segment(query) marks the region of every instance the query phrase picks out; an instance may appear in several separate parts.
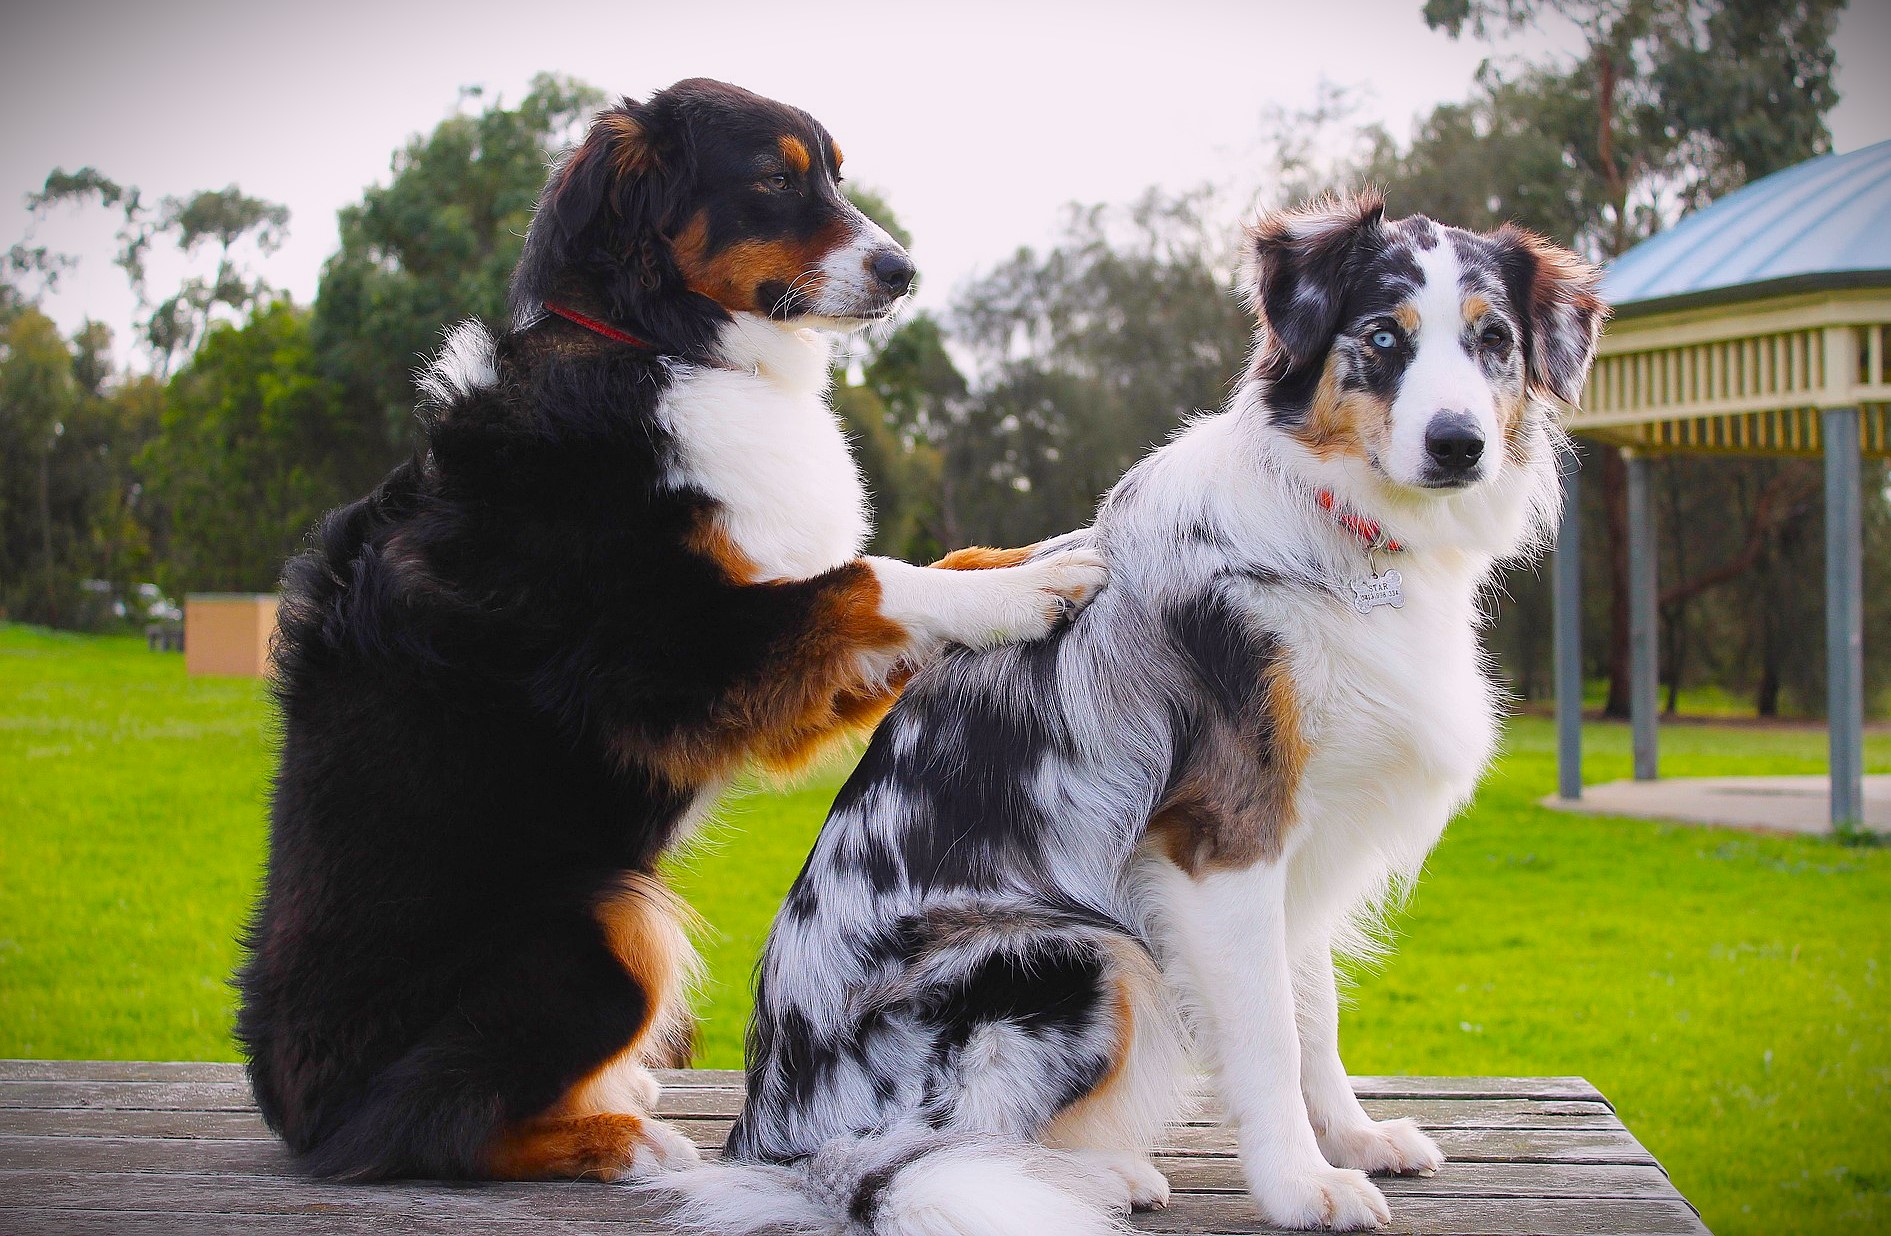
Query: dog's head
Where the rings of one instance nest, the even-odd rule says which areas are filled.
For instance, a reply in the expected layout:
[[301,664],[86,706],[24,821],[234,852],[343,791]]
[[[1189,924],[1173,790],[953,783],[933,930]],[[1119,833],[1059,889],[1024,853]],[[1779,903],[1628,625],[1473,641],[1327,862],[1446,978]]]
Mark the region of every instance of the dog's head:
[[1251,227],[1247,291],[1261,321],[1256,364],[1274,426],[1321,460],[1362,465],[1399,490],[1438,493],[1465,491],[1528,459],[1533,417],[1553,418],[1552,405],[1577,403],[1606,311],[1598,295],[1599,272],[1570,252],[1514,226],[1479,234],[1442,226],[1422,216],[1387,222],[1381,197],[1367,193],[1264,216]]
[[613,315],[675,346],[689,346],[736,312],[844,327],[889,315],[911,287],[915,268],[901,246],[851,204],[840,190],[841,152],[827,131],[807,113],[724,83],[691,78],[638,103],[627,99],[595,116],[585,140],[553,169],[540,202],[511,291],[515,323],[537,318],[546,297],[579,293],[602,299]]

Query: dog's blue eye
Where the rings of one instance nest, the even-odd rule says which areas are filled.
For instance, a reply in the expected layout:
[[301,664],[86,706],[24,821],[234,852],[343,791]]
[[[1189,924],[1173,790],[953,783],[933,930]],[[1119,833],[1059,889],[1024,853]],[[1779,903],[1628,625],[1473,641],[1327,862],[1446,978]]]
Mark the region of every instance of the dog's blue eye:
[[1370,343],[1374,348],[1384,351],[1393,350],[1397,345],[1397,337],[1391,330],[1381,329],[1374,332],[1370,337]]

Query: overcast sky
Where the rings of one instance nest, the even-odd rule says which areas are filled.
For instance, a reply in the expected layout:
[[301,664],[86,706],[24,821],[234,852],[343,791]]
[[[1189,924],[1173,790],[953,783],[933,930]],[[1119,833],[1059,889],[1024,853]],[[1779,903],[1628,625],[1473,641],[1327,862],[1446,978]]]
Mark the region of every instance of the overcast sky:
[[[1400,135],[1435,102],[1463,96],[1488,46],[1449,40],[1423,26],[1420,0],[1196,0],[822,5],[623,0],[598,6],[468,0],[452,3],[101,3],[96,0],[0,0],[0,244],[19,238],[28,222],[20,199],[54,167],[92,166],[155,197],[232,184],[292,209],[289,242],[259,269],[306,302],[336,241],[335,211],[388,174],[391,151],[453,111],[461,86],[483,86],[487,99],[518,100],[534,72],[551,69],[638,98],[687,75],[718,76],[810,110],[846,149],[850,177],[882,190],[914,237],[924,303],[943,304],[963,279],[1052,234],[1064,202],[1128,201],[1151,183],[1178,189],[1212,180],[1245,195],[1257,187],[1267,108],[1309,106],[1323,80],[1364,91],[1361,119],[1381,119]],[[1891,137],[1891,0],[1854,0],[1838,31],[1840,105],[1830,118],[1840,152]],[[82,254],[83,265],[48,306],[68,329],[89,313],[125,330],[132,302],[110,260],[112,220],[99,211],[58,217],[37,239]],[[1554,33],[1499,51],[1554,51]]]

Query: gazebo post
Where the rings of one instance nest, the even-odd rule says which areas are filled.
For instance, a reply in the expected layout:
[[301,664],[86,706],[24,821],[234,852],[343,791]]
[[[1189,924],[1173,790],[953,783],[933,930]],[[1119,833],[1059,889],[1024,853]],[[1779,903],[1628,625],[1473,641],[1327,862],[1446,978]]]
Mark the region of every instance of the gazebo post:
[[1855,406],[1823,409],[1822,433],[1825,468],[1825,521],[1830,820],[1836,830],[1860,826],[1863,819],[1862,754],[1863,694],[1861,459],[1859,411]]
[[1627,483],[1630,697],[1634,779],[1647,782],[1658,778],[1658,635],[1656,546],[1649,490],[1649,460],[1644,453],[1624,449]]
[[1582,790],[1581,768],[1583,684],[1581,656],[1581,594],[1579,457],[1573,450],[1564,464],[1562,476],[1563,499],[1553,558],[1552,579],[1553,601],[1554,692],[1557,734],[1558,796],[1564,800],[1579,800]]

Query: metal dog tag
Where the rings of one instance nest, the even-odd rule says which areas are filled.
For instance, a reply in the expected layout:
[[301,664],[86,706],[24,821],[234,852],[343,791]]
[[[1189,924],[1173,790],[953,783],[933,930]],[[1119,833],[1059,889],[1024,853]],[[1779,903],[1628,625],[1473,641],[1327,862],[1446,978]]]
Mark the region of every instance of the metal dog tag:
[[1399,571],[1393,569],[1380,574],[1373,575],[1362,581],[1354,581],[1349,585],[1353,595],[1352,606],[1360,615],[1369,615],[1374,608],[1385,605],[1401,609],[1403,605],[1402,577]]

